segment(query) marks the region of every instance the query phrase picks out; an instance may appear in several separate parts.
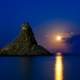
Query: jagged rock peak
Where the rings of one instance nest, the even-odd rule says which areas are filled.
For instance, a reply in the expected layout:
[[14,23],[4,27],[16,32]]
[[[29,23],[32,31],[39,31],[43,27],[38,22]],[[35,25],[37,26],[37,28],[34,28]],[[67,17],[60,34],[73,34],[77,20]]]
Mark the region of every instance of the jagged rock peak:
[[28,22],[24,22],[21,26],[21,29],[27,31],[25,30],[31,29],[31,28]]
[[38,44],[33,33],[31,26],[30,27],[29,23],[26,23],[24,22],[21,27],[21,30],[19,34],[15,40],[9,44],[5,46],[5,47],[0,50],[0,54],[3,55],[50,55],[50,54],[46,49],[39,45]]
[[37,43],[33,32],[31,27],[28,22],[24,22],[21,26],[21,33],[20,31],[18,38],[17,36],[18,41],[23,41],[21,42],[27,41],[27,45],[29,42],[32,46],[32,44],[36,44],[37,46]]

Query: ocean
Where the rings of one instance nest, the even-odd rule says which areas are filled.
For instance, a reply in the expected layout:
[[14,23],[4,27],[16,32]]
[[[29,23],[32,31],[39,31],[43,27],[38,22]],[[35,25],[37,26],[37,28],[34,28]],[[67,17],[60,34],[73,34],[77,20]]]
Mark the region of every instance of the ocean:
[[4,57],[0,57],[0,80],[80,80],[80,56],[66,56],[58,55],[56,56],[41,56],[25,57],[6,57],[8,56]]

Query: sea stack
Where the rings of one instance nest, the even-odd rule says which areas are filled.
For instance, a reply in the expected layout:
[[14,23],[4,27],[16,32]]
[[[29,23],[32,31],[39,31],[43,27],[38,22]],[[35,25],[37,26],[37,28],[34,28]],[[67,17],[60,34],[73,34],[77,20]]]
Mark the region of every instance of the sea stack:
[[49,51],[46,50],[46,49],[39,45],[38,44],[34,36],[31,26],[30,27],[29,23],[23,23],[21,27],[21,31],[20,32],[15,40],[11,42],[3,48],[0,50],[0,54],[5,56],[6,55],[10,55],[11,56],[13,55],[18,56],[16,55],[21,56],[28,56],[41,55],[50,55]]

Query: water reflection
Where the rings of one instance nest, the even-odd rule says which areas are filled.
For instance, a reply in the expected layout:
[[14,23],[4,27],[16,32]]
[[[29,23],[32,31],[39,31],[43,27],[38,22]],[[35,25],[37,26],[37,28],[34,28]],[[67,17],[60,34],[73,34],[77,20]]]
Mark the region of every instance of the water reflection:
[[80,80],[80,56],[65,56],[61,57],[63,56],[59,53],[58,52],[56,57],[54,56],[43,56],[27,57],[0,57],[0,80],[64,80],[62,79],[67,80]]
[[55,80],[63,80],[63,66],[61,53],[57,53],[56,59],[55,62]]

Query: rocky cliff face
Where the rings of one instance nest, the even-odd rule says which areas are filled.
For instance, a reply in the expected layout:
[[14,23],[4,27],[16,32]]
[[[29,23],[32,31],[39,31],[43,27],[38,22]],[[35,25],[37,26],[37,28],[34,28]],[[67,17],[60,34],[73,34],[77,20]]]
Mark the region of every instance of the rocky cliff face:
[[50,55],[50,54],[46,49],[39,45],[38,44],[35,39],[34,35],[30,26],[29,23],[24,23],[23,25],[22,23],[21,30],[21,31],[16,39],[12,42],[0,50],[0,54],[3,55]]

